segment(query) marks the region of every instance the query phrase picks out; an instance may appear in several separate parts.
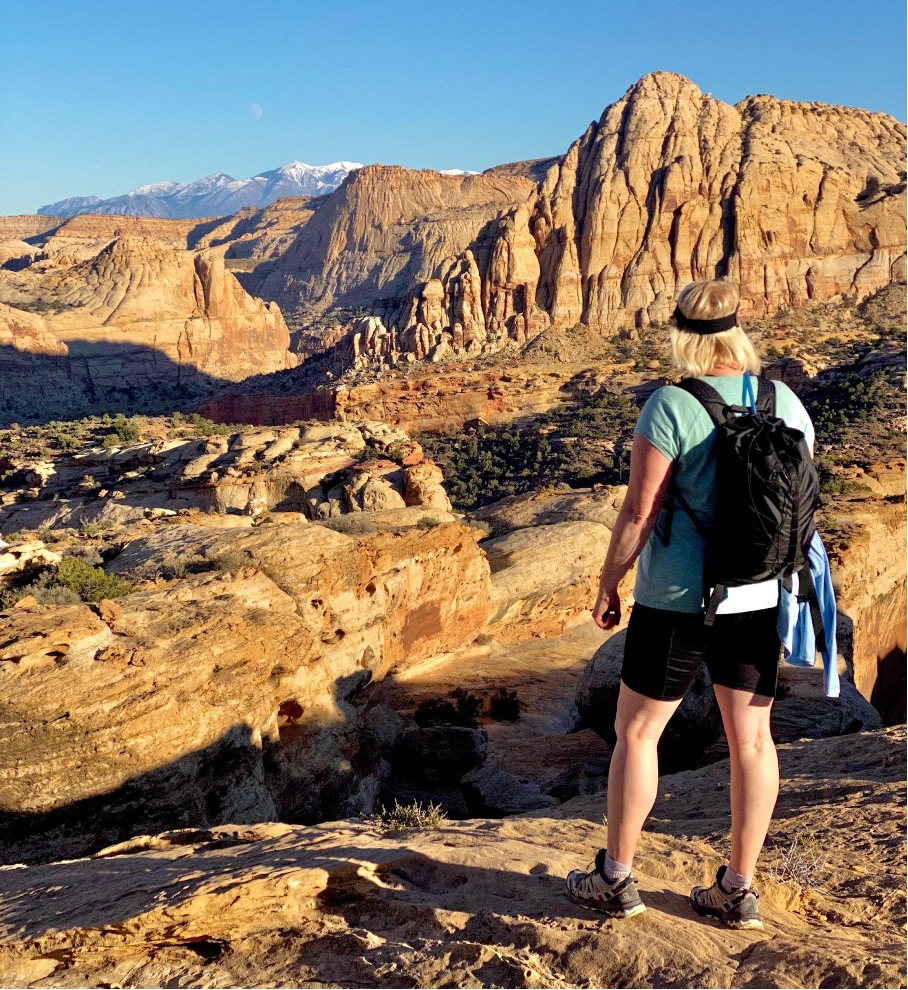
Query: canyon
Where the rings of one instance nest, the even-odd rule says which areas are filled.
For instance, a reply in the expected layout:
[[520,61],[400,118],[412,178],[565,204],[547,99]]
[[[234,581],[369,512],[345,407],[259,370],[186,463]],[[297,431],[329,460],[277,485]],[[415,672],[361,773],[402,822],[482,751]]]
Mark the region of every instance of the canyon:
[[[0,304],[6,363],[27,367],[29,354],[63,356],[54,367],[77,370],[64,404],[74,409],[92,386],[82,368],[99,364],[102,381],[111,374],[103,348],[141,345],[149,350],[130,362],[129,386],[153,395],[161,373],[151,352],[160,353],[166,378],[193,379],[193,397],[216,394],[230,381],[270,373],[320,355],[332,354],[332,374],[359,383],[363,373],[403,370],[414,363],[467,362],[526,345],[544,332],[582,328],[604,340],[666,324],[678,286],[691,279],[727,275],[742,287],[741,318],[751,321],[828,300],[862,300],[905,275],[905,127],[890,117],[861,110],[754,96],[730,107],[681,76],[660,71],[641,78],[560,157],[495,167],[481,174],[449,174],[373,164],[353,171],[332,194],[286,200],[226,217],[192,220],[102,216],[1,218],[0,225]],[[73,283],[94,280],[100,299],[72,290]],[[48,333],[69,349],[71,340],[86,340],[69,354],[49,342]],[[33,409],[10,409],[7,421],[35,414]],[[169,304],[145,296],[152,270],[156,294]],[[128,319],[142,301],[142,325]],[[187,274],[194,268],[198,284],[190,293]],[[167,259],[149,238],[168,244]],[[131,294],[137,306],[120,305]]]
[[[455,175],[373,164],[352,172],[336,191],[198,219],[100,215],[0,218],[0,921],[0,977],[7,986],[149,985],[885,986],[904,985],[905,571],[905,126],[879,113],[753,96],[729,107],[674,73],[653,73],[634,85],[560,157]],[[840,698],[825,698],[821,668],[782,667],[771,729],[780,746],[783,787],[758,881],[767,932],[726,932],[693,917],[685,896],[727,858],[728,757],[709,683],[701,678],[666,730],[657,803],[635,867],[649,912],[621,927],[563,899],[563,877],[600,846],[625,624],[605,634],[588,617],[606,547],[626,493],[625,456],[638,406],[675,375],[666,360],[664,325],[683,282],[722,274],[741,284],[743,321],[773,377],[790,384],[815,415],[824,503],[818,518],[837,592]],[[424,817],[393,830],[386,813],[418,802]],[[518,456],[548,445],[535,470]],[[634,573],[619,588],[629,603]]]

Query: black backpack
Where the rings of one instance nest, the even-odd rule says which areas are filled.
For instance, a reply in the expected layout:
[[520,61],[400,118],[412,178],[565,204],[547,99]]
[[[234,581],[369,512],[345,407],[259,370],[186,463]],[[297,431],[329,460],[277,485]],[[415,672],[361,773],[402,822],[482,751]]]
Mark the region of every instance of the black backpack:
[[690,508],[672,481],[668,487],[666,520],[661,541],[668,546],[675,501],[686,512],[705,541],[704,600],[707,604],[705,623],[711,625],[727,587],[751,584],[778,578],[791,588],[790,576],[799,573],[798,599],[810,602],[819,649],[823,649],[822,625],[808,561],[808,549],[815,530],[814,514],[820,503],[818,474],[802,431],[787,426],[776,415],[776,391],[771,381],[760,376],[754,411],[747,407],[727,404],[716,390],[699,379],[685,379],[675,385],[699,399],[718,429],[714,449],[717,462],[717,497],[715,518],[708,529]]

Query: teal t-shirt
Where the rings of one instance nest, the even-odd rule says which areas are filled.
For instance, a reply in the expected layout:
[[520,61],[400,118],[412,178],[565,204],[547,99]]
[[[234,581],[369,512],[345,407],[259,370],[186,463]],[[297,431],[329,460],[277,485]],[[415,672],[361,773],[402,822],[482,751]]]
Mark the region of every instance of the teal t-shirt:
[[[694,396],[679,388],[667,385],[653,393],[642,409],[635,430],[674,463],[674,483],[696,516],[708,525],[714,515],[716,465],[712,452],[716,429],[707,411]],[[663,505],[662,513],[639,558],[634,593],[634,600],[649,607],[691,613],[703,612],[702,577],[704,542],[687,513],[676,506],[672,522],[670,545],[665,547],[658,536],[665,522],[665,509]],[[776,381],[776,414],[789,426],[803,431],[809,446],[813,449],[814,431],[809,416],[798,398],[784,383]],[[746,405],[743,376],[702,376],[702,380],[714,388],[728,404]],[[754,396],[757,390],[756,377],[750,376]]]

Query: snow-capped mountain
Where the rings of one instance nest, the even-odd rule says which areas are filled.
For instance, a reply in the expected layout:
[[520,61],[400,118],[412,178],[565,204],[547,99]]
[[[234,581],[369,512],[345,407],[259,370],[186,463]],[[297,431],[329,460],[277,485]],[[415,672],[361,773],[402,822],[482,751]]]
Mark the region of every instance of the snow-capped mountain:
[[103,200],[96,196],[72,197],[39,207],[37,213],[41,215],[70,217],[83,213],[114,214],[182,219],[229,215],[246,206],[260,207],[286,196],[315,196],[330,193],[339,186],[350,172],[362,166],[358,163],[343,161],[321,166],[312,166],[299,161],[292,161],[276,169],[264,172],[248,179],[236,179],[224,173],[216,173],[186,184],[168,181],[144,185],[127,194]]

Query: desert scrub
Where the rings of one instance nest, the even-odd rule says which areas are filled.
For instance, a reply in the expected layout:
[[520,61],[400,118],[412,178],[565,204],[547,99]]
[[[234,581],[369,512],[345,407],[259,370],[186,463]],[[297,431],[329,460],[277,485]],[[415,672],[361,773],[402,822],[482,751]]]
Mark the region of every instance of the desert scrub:
[[8,608],[30,595],[43,605],[67,605],[81,602],[92,602],[119,597],[134,591],[133,585],[115,575],[106,574],[103,569],[76,557],[67,556],[62,559],[56,568],[45,568],[38,573],[32,572],[23,576],[24,582],[0,595],[0,608]]
[[768,878],[778,883],[794,883],[806,889],[818,888],[828,872],[828,863],[823,845],[806,830],[799,830],[787,845],[777,848],[769,864],[763,871]]
[[471,728],[477,727],[479,714],[482,708],[482,700],[460,687],[450,692],[448,698],[430,698],[417,705],[413,718],[417,725],[423,728],[442,725],[450,725]]
[[502,687],[493,693],[489,701],[489,713],[492,718],[498,720],[514,721],[520,718],[521,702],[516,692]]
[[201,437],[224,436],[239,432],[244,428],[239,424],[225,424],[217,423],[196,413],[185,414],[175,411],[170,417],[174,435],[193,435]]
[[140,428],[134,419],[127,419],[123,414],[119,414],[110,421],[114,431],[105,436],[102,441],[102,446],[106,448],[125,446],[136,443],[140,439],[141,433]]
[[445,476],[445,488],[455,508],[466,512],[508,496],[520,494],[561,483],[573,488],[604,484],[619,484],[628,480],[629,448],[638,413],[636,404],[627,395],[602,392],[596,396],[558,408],[525,426],[480,427],[465,434],[423,435],[418,439],[425,452],[441,466]]
[[441,806],[430,802],[424,808],[421,802],[415,801],[409,805],[401,805],[396,799],[392,809],[382,808],[366,820],[367,824],[381,831],[389,832],[413,829],[436,829],[447,823],[448,819]]
[[101,567],[93,567],[81,560],[71,557],[63,557],[56,571],[55,580],[58,585],[70,589],[84,602],[95,602],[105,599],[117,598],[134,590],[131,584],[115,575],[105,573]]
[[316,523],[336,532],[348,535],[364,535],[374,533],[378,530],[375,522],[369,518],[369,512],[357,512],[333,517]]

